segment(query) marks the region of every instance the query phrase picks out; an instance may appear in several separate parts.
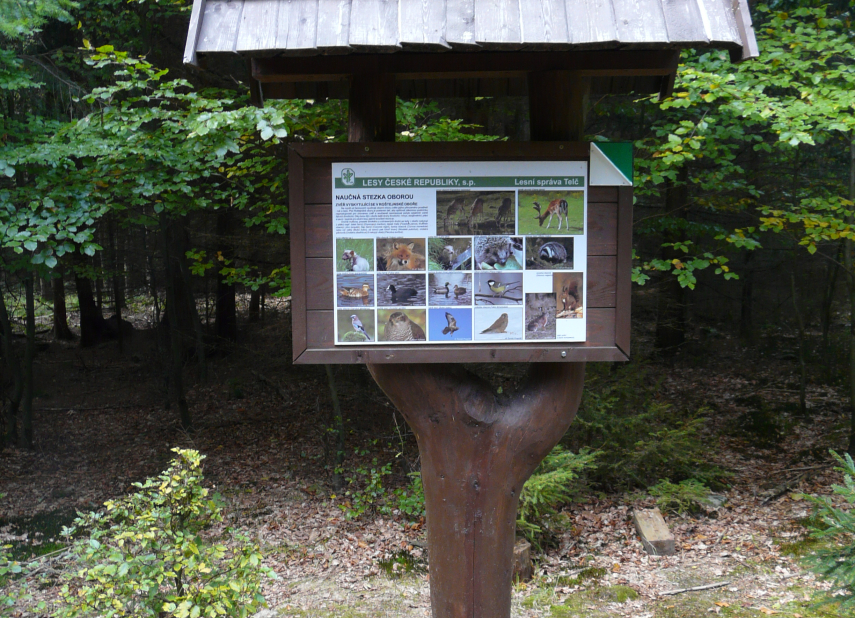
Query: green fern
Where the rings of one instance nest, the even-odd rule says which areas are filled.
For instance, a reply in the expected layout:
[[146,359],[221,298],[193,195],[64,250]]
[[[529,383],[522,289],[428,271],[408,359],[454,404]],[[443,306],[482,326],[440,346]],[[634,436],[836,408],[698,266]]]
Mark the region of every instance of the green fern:
[[821,603],[839,603],[840,610],[855,610],[855,514],[852,507],[855,502],[855,465],[848,453],[842,457],[832,450],[831,455],[841,464],[835,469],[843,473],[844,485],[832,485],[833,492],[843,498],[848,506],[840,508],[836,507],[828,497],[803,496],[817,506],[817,518],[811,518],[818,523],[808,524],[811,530],[811,537],[820,542],[819,548],[804,558],[807,565],[822,578],[831,581],[839,591],[835,596],[822,599]]

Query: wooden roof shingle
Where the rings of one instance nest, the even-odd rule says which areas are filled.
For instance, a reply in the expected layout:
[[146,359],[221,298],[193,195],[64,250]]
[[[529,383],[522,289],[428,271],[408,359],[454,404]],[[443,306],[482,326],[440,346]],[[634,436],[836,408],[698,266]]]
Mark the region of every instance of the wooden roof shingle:
[[199,55],[242,54],[247,56],[344,54],[359,52],[389,53],[400,52],[495,50],[557,51],[579,49],[638,49],[721,48],[743,58],[755,57],[758,53],[746,0],[195,0],[184,58],[185,63],[197,65]]

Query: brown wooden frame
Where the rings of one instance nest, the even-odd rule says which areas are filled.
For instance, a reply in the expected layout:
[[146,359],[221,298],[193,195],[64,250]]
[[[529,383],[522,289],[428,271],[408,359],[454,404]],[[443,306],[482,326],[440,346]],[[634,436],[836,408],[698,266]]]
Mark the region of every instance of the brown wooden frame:
[[396,143],[309,144],[291,145],[289,149],[292,301],[293,357],[295,363],[431,363],[624,361],[629,359],[632,214],[632,189],[628,187],[588,187],[587,341],[579,343],[531,342],[494,345],[482,343],[420,346],[357,346],[335,347],[333,322],[335,314],[333,287],[332,189],[331,164],[337,162],[488,160],[589,160],[589,144],[585,142]]

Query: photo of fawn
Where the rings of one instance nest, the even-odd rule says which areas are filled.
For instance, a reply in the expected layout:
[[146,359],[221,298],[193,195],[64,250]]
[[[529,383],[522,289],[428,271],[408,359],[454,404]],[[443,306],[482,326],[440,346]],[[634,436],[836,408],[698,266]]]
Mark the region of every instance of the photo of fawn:
[[425,238],[377,238],[377,271],[425,271],[427,267],[425,252]]
[[576,190],[538,191],[520,190],[518,201],[518,233],[524,235],[579,235],[584,233],[584,192]]
[[515,234],[515,204],[513,191],[445,191],[441,190],[436,192],[436,217],[438,234],[454,236],[464,235]]

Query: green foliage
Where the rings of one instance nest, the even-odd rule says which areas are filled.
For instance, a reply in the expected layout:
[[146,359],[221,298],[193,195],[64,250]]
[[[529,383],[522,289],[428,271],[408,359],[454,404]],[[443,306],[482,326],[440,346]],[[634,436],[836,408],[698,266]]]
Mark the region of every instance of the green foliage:
[[576,454],[558,445],[548,454],[525,484],[520,496],[517,520],[517,527],[533,545],[540,546],[539,542],[549,525],[549,518],[556,513],[558,508],[580,492],[578,481],[584,471],[595,468],[594,462],[598,455],[583,448]]
[[350,520],[358,518],[367,512],[377,512],[388,514],[391,510],[387,503],[387,491],[383,483],[383,478],[391,475],[392,461],[380,466],[375,456],[369,465],[358,465],[346,478],[348,488],[345,493],[346,500],[338,506],[345,514],[346,519]]
[[701,411],[680,410],[656,399],[657,384],[653,380],[647,367],[634,363],[611,373],[608,367],[594,365],[589,368],[585,391],[580,409],[563,442],[572,449],[588,446],[598,453],[597,466],[585,475],[591,483],[608,490],[648,488],[664,476],[677,481],[694,478],[706,483],[714,483],[724,476],[722,471],[708,464],[700,431],[703,425]]
[[220,508],[202,485],[202,456],[196,451],[175,448],[176,457],[167,470],[158,476],[136,484],[137,492],[122,499],[105,503],[106,511],[81,515],[65,534],[70,537],[80,533],[72,548],[77,563],[68,575],[61,594],[66,605],[58,614],[64,618],[91,616],[168,616],[178,618],[206,616],[248,616],[265,603],[260,591],[262,576],[274,576],[270,569],[262,565],[260,550],[244,536],[227,531],[217,543],[203,535],[206,529],[222,521]]
[[830,603],[839,603],[842,610],[855,610],[855,509],[855,464],[849,454],[839,455],[831,450],[832,455],[841,466],[834,468],[843,474],[845,484],[832,486],[833,492],[844,500],[846,507],[836,507],[827,497],[804,496],[817,507],[817,520],[806,520],[811,533],[811,537],[819,543],[819,547],[812,553],[805,557],[805,562],[822,578],[831,581],[840,592],[824,601]]
[[396,501],[396,505],[399,511],[411,519],[416,520],[425,515],[425,506],[424,489],[420,472],[414,472],[409,475],[411,480],[410,485],[404,488],[399,488],[394,491]]
[[656,499],[656,504],[662,511],[679,514],[696,513],[701,510],[701,505],[709,502],[708,498],[710,490],[704,483],[694,479],[686,479],[676,484],[664,479],[648,489],[649,494]]

